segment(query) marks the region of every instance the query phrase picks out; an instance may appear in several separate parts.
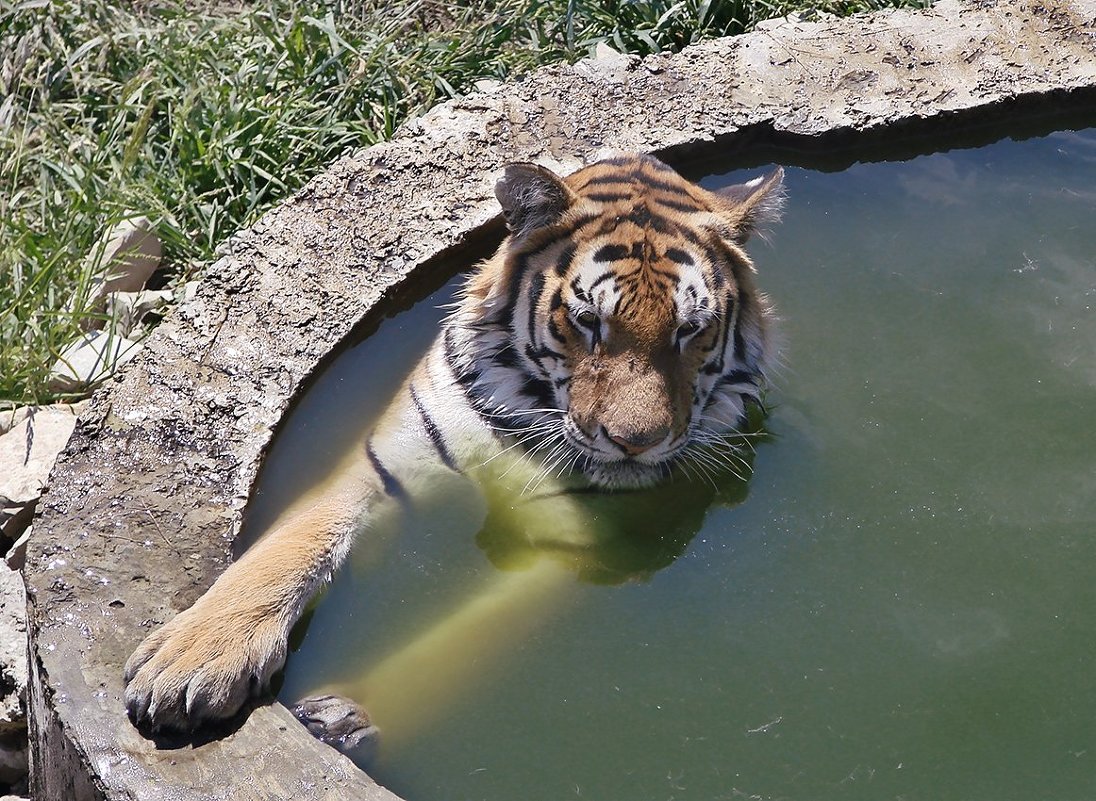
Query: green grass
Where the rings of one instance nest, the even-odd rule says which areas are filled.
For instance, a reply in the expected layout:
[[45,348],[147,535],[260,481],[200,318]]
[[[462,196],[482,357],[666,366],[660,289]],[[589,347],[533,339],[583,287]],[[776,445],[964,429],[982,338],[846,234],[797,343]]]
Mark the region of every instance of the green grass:
[[49,367],[66,343],[77,337],[93,278],[84,257],[110,224],[135,212],[151,216],[164,243],[166,276],[175,283],[197,275],[227,236],[294,191],[347,147],[367,145],[390,136],[400,123],[438,101],[465,92],[480,78],[504,79],[548,63],[580,58],[603,40],[621,51],[641,54],[678,49],[700,39],[745,31],[762,19],[806,7],[843,14],[893,4],[920,5],[922,0],[799,0],[667,1],[473,0],[461,7],[432,0],[336,2],[276,0],[230,7],[116,3],[99,0],[0,0],[0,401],[39,403],[57,399],[46,387]]

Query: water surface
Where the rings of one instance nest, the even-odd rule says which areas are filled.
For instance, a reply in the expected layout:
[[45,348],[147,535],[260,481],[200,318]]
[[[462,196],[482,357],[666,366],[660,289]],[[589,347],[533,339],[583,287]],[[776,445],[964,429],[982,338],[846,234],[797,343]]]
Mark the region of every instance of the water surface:
[[[823,173],[789,168],[787,214],[771,240],[749,246],[781,318],[784,359],[751,480],[696,499],[670,549],[610,580],[554,576],[545,595],[499,612],[491,646],[438,655],[437,675],[455,677],[426,718],[408,702],[405,722],[380,720],[400,735],[383,742],[372,775],[411,801],[802,799],[1086,799],[1096,794],[1096,652],[1096,434],[1096,132],[1089,130]],[[381,569],[360,565],[339,575],[291,658],[281,697],[287,702],[325,682],[351,682],[516,573],[477,532],[485,509],[477,499],[459,495],[438,515],[423,511],[407,534],[386,547]],[[307,481],[363,437],[368,423],[429,341],[451,287],[382,325],[376,335],[342,356],[306,398],[280,438],[248,524],[261,528],[286,497],[286,481]],[[714,187],[750,176],[739,173],[704,180]]]

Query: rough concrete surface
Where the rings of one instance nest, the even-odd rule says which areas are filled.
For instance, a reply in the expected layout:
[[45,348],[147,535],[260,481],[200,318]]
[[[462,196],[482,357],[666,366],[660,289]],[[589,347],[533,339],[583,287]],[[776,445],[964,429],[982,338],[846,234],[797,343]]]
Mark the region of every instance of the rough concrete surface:
[[475,237],[497,214],[491,188],[505,162],[531,159],[566,173],[607,149],[658,151],[675,160],[741,153],[748,142],[853,144],[912,130],[1015,118],[1049,110],[1092,108],[1096,81],[1096,0],[1013,0],[961,3],[944,0],[928,11],[892,11],[834,22],[772,24],[751,35],[693,46],[679,55],[638,60],[620,57],[555,68],[442,106],[402,130],[394,141],[350,154],[230,243],[197,292],[164,322],[118,381],[98,393],[53,472],[27,556],[31,647],[32,787],[38,799],[393,798],[329,748],[313,741],[279,704],[260,706],[231,730],[198,743],[157,744],[137,734],[123,714],[121,665],[142,636],[193,601],[226,565],[246,500],[273,428],[316,364],[413,271],[437,269],[437,257]]

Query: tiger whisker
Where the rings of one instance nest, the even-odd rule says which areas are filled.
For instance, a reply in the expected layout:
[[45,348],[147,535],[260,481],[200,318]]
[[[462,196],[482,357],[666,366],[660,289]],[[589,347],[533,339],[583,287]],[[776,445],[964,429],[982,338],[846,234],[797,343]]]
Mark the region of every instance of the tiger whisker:
[[741,451],[743,446],[752,446],[749,442],[740,444],[731,440],[736,438],[731,435],[723,435],[704,430],[698,430],[694,434],[690,441],[692,445],[699,444],[705,445],[730,452],[736,452]]
[[[530,461],[535,462],[535,457],[546,448],[550,448],[554,451],[555,447],[558,447],[558,443],[554,444],[559,436],[558,433],[551,433],[545,437],[531,449],[526,451]],[[520,464],[525,460],[520,461],[516,461],[501,474],[500,478],[505,477]]]
[[[713,477],[713,472],[710,467],[694,458],[691,460],[692,466],[697,472],[701,480],[710,484],[715,489],[719,489]],[[686,463],[683,460],[683,465]]]
[[554,415],[565,415],[566,411],[553,408],[519,409],[509,409],[501,406],[491,411],[482,412],[483,416],[492,419],[509,419],[515,417],[535,415],[552,415],[554,420]]
[[556,424],[550,421],[542,421],[531,425],[518,428],[512,428],[500,425],[489,424],[491,430],[503,436],[524,438],[527,434],[532,433],[549,432],[558,428]]
[[564,415],[567,411],[548,407],[550,408],[518,409],[497,410],[487,416],[493,417],[509,417],[538,414],[549,415]]
[[541,483],[559,468],[566,465],[567,461],[571,458],[574,449],[565,437],[561,437],[561,441],[544,460],[544,464],[545,468],[542,475],[533,489],[538,488]]
[[541,465],[542,469],[538,471],[539,475],[534,476],[526,485],[520,493],[524,495],[528,492],[534,492],[555,468],[558,460],[567,457],[566,448],[569,446],[565,439],[561,437],[559,441],[548,453],[541,461]]
[[[718,455],[709,450],[699,448],[694,450],[690,454],[691,458],[698,464],[702,464],[713,471],[729,473],[739,480],[744,480],[744,476],[735,463],[725,459],[718,458]],[[748,471],[749,467],[747,463],[741,461],[741,467]]]
[[[707,445],[717,449],[724,449],[728,451],[738,451],[743,446],[749,449],[752,453],[756,454],[756,447],[749,437],[737,434],[720,434],[699,427],[694,433],[691,442],[695,444]],[[732,439],[736,439],[740,437],[744,440],[741,444],[728,441]]]
[[697,418],[699,421],[710,420],[719,424],[721,430],[725,431],[727,436],[741,437],[746,439],[753,438],[760,438],[766,436],[764,431],[750,432],[739,429],[736,425],[710,414],[702,413]]
[[685,474],[690,481],[696,481],[697,477],[692,470],[691,470],[687,459],[683,459],[679,458],[676,462],[676,464]]
[[744,466],[748,464],[747,460],[743,457],[737,447],[719,438],[709,439],[698,437],[691,446],[696,450],[704,452],[714,458],[743,465]]
[[569,475],[573,472],[574,468],[582,454],[579,450],[573,450],[573,454],[569,462],[563,465],[554,477],[558,479],[565,475]]
[[735,453],[733,451],[716,449],[699,442],[697,447],[692,447],[687,450],[687,455],[695,461],[700,462],[720,470],[728,470],[737,477],[742,478],[738,470],[739,465],[749,471],[749,464]]
[[528,433],[516,439],[516,441],[497,452],[480,463],[479,467],[484,467],[495,459],[517,448],[525,446],[539,438],[551,433],[555,426],[539,426],[530,428]]

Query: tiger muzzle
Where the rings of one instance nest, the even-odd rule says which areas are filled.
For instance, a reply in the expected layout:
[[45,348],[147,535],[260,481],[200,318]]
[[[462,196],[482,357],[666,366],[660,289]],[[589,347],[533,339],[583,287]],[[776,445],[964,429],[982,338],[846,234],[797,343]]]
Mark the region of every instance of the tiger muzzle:
[[636,457],[651,450],[665,441],[674,428],[673,409],[675,405],[665,374],[648,364],[629,359],[626,363],[622,360],[611,373],[612,377],[597,403],[596,422],[605,438],[629,457]]
[[619,431],[614,431],[603,425],[602,428],[605,436],[629,456],[637,456],[649,450],[665,440],[670,430],[668,425],[654,430],[640,431],[635,430]]

